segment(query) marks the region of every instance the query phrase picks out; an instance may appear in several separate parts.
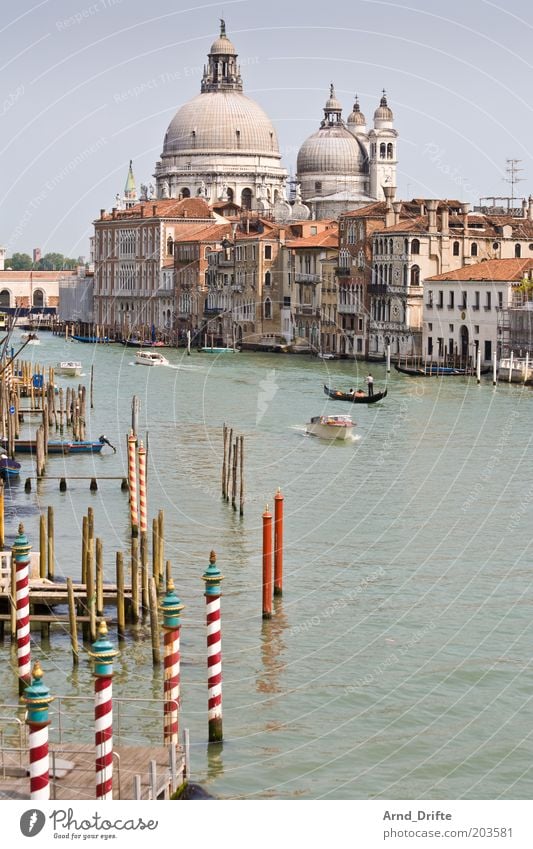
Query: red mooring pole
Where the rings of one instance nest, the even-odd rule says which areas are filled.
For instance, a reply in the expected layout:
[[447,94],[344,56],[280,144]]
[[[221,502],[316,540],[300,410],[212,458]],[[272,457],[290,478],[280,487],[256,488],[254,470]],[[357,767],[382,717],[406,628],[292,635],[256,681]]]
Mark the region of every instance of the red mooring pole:
[[274,498],[274,596],[281,596],[283,592],[283,521],[284,497],[279,487]]
[[263,514],[263,549],[262,604],[262,615],[263,619],[270,619],[272,615],[272,554],[273,556],[272,547],[273,542],[272,533],[272,515],[269,510],[267,505]]

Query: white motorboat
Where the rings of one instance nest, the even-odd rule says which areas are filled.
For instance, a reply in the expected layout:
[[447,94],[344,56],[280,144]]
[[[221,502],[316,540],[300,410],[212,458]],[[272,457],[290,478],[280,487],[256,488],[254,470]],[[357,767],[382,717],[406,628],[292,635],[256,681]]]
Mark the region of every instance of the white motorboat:
[[332,360],[336,359],[336,355],[332,353],[328,353],[318,352],[317,357],[323,360]]
[[501,359],[498,368],[498,381],[517,383],[530,383],[533,379],[533,361],[528,358],[514,357]]
[[35,332],[25,332],[21,334],[21,340],[26,343],[32,345],[40,345],[40,340]]
[[150,366],[165,366],[169,364],[168,360],[160,353],[152,350],[138,350],[135,355],[135,363]]
[[77,376],[81,375],[82,371],[82,363],[78,361],[63,361],[57,363],[54,370],[56,375],[69,376]]
[[350,438],[352,434],[352,430],[355,424],[349,415],[333,415],[331,416],[324,415],[311,418],[310,422],[306,426],[306,432],[324,439],[333,440],[345,440]]

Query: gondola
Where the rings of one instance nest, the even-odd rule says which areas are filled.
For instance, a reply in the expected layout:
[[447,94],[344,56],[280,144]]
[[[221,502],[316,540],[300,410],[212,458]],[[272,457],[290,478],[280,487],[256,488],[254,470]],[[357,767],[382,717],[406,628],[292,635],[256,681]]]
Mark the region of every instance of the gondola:
[[341,401],[346,401],[357,404],[370,404],[375,403],[386,397],[387,393],[387,389],[370,395],[364,394],[360,395],[356,395],[352,393],[345,393],[331,389],[324,385],[324,391],[331,399]]
[[[450,376],[475,376],[476,372],[475,368],[466,368],[442,366],[433,365],[424,367],[403,367],[396,364],[394,369],[400,373],[415,377],[424,377],[439,376],[443,377]],[[490,372],[490,366],[481,367],[480,374],[486,374]]]

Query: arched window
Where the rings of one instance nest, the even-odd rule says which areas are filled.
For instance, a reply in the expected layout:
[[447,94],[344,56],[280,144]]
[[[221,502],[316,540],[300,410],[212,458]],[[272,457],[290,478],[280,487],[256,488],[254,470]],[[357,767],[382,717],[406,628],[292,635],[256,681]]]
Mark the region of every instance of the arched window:
[[241,194],[241,206],[245,209],[251,210],[252,206],[252,190],[248,188],[244,188]]
[[414,255],[419,255],[420,251],[420,243],[418,239],[413,239],[411,243],[411,254]]
[[385,159],[386,155],[386,145],[385,143],[381,143],[380,146],[380,157],[381,159]]
[[0,307],[10,307],[10,292],[6,289],[5,289],[0,292]]
[[410,282],[412,286],[416,286],[420,285],[420,269],[418,265],[414,265],[411,267],[410,278]]
[[40,289],[36,289],[33,294],[33,307],[42,308],[45,304],[44,292]]
[[471,246],[471,256],[473,257],[477,257],[478,255],[478,247],[477,243],[473,242]]
[[190,196],[190,192],[189,188],[185,187],[184,187],[180,189],[180,194],[182,198],[189,198]]
[[272,304],[270,298],[266,298],[264,304],[264,318],[267,319],[271,319],[272,317]]
[[392,256],[393,252],[393,242],[392,238],[390,239],[389,240],[389,252]]
[[266,286],[270,286],[271,284],[271,273],[272,272],[268,271],[265,273],[264,284]]
[[407,237],[405,240],[404,238],[404,253],[407,255],[409,252],[409,245]]
[[519,244],[515,244],[515,250],[514,252],[515,258],[520,258],[521,256],[521,245]]
[[387,146],[387,158],[389,159],[393,159],[393,145],[392,143],[388,143]]
[[167,255],[172,255],[173,253],[173,241],[171,236],[169,236],[167,240]]
[[460,244],[458,241],[454,241],[453,244],[453,256],[459,256],[460,254]]

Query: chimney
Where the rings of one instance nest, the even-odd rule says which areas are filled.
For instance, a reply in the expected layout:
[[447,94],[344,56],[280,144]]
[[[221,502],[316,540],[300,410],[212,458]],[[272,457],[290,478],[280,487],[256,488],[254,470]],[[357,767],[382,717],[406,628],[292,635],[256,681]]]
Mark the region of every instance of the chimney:
[[449,209],[446,207],[441,210],[441,230],[443,235],[449,235]]
[[461,211],[463,222],[464,231],[468,229],[468,215],[470,208],[470,204],[468,203],[462,203],[461,206]]
[[140,206],[140,218],[143,218],[144,216],[144,204],[141,203]]
[[393,210],[392,203],[395,193],[395,187],[389,186],[383,186],[383,191],[385,199],[386,204],[385,221],[385,226],[388,227],[393,226],[394,222],[394,215]]
[[400,220],[402,203],[401,201],[395,201],[393,204],[394,215],[394,219],[393,223],[394,225],[398,225]]
[[527,217],[528,203],[525,198],[522,201],[522,216],[525,220]]
[[528,220],[533,221],[533,196],[531,195],[530,194],[528,201]]
[[152,207],[152,216],[155,217],[156,217],[156,208],[157,210],[156,204],[153,204]]
[[114,219],[116,218],[116,214],[117,210],[116,208],[112,208],[112,219]]
[[426,210],[424,201],[421,201],[420,204],[420,214],[421,216],[425,215]]
[[426,204],[428,212],[428,230],[430,234],[437,232],[437,207],[438,201],[435,199],[426,200]]
[[100,219],[103,220],[105,216],[105,209],[101,209],[100,212]]

